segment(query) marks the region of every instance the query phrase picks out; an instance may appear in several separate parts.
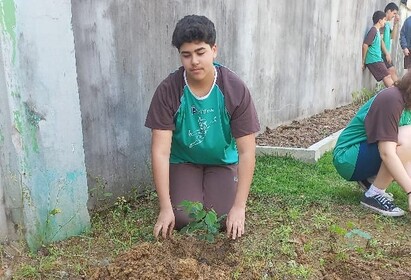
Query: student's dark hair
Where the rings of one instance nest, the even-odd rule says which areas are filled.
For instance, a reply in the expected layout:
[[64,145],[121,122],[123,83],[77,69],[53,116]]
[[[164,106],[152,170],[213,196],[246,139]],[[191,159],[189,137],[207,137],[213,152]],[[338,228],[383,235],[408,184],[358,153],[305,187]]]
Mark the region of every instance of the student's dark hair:
[[402,78],[394,83],[394,87],[395,85],[402,93],[404,97],[405,103],[405,108],[407,109],[411,109],[411,72],[407,72]]
[[187,15],[178,21],[173,33],[172,38],[172,45],[176,47],[179,50],[182,44],[196,41],[208,43],[210,46],[214,46],[216,39],[216,32],[215,28],[214,23],[204,16],[194,15]]
[[385,14],[388,10],[393,11],[399,11],[399,7],[393,2],[389,2],[391,3],[387,4],[384,10]]
[[374,13],[372,19],[374,24],[378,23],[377,22],[387,16],[386,15],[383,11],[377,11],[375,12]]

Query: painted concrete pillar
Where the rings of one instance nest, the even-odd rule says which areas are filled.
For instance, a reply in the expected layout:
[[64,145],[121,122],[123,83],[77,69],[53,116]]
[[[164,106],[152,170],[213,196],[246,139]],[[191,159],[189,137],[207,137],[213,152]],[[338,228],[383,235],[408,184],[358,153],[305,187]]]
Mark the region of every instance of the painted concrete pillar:
[[84,157],[83,140],[73,34],[71,22],[71,2],[63,0],[0,0],[0,19],[1,31],[0,35],[1,53],[0,75],[4,75],[0,80],[1,99],[6,105],[0,106],[0,138],[0,164],[2,176],[0,183],[0,192],[4,192],[5,214],[16,225],[21,227],[30,248],[34,251],[43,244],[62,239],[81,233],[89,227],[89,216],[87,208],[88,193]]

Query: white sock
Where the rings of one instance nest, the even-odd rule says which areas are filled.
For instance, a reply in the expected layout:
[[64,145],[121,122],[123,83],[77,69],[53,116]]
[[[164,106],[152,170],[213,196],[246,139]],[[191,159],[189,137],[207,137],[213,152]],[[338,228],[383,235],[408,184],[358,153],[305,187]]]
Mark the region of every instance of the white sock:
[[372,184],[365,194],[366,197],[371,197],[377,195],[386,193],[385,192],[385,190],[382,190],[374,186],[374,184]]

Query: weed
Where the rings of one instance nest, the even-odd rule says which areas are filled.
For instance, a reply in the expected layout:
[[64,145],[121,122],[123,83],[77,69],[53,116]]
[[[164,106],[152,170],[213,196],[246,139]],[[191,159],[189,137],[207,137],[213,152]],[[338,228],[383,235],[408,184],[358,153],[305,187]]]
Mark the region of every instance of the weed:
[[38,278],[40,277],[40,273],[37,269],[37,268],[31,265],[26,264],[22,264],[18,269],[13,277],[13,279],[21,279],[34,278]]
[[311,270],[305,267],[304,265],[300,264],[293,260],[287,262],[288,266],[289,273],[293,276],[297,277],[297,279],[307,279],[311,274]]
[[215,242],[215,237],[218,233],[220,228],[220,224],[221,220],[225,218],[226,215],[223,215],[218,218],[216,213],[214,209],[207,210],[204,208],[202,203],[185,200],[184,199],[179,206],[183,208],[183,209],[193,221],[186,226],[181,229],[181,232],[190,234],[197,233],[197,238],[211,242]]
[[360,105],[365,103],[377,93],[384,89],[385,87],[383,83],[378,83],[374,86],[376,87],[372,90],[366,88],[360,89],[362,90],[354,91],[352,94],[352,99],[354,104],[360,104]]
[[331,224],[333,220],[330,216],[332,216],[328,213],[315,213],[313,217],[313,225],[315,229],[321,230],[329,227]]
[[95,186],[90,189],[89,190],[89,196],[97,201],[97,203],[100,203],[105,201],[111,197],[112,197],[113,194],[111,192],[107,192],[106,189],[108,183],[104,178],[100,177],[95,177],[94,179],[96,183],[93,185]]
[[366,88],[363,88],[363,89],[356,91],[352,93],[352,99],[354,104],[363,104],[369,100],[375,93],[372,91]]

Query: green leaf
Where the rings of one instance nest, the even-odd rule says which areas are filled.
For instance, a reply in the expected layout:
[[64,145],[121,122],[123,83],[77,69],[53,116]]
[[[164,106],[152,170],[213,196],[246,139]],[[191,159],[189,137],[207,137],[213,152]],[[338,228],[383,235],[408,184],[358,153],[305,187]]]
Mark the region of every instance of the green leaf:
[[209,233],[214,234],[218,233],[218,227],[217,227],[214,225],[209,225],[208,228],[207,227]]
[[193,211],[196,211],[197,212],[203,209],[203,204],[199,202],[193,202],[192,205]]
[[330,226],[330,231],[339,235],[343,235],[347,234],[347,230],[337,225],[334,224]]
[[214,224],[217,223],[217,215],[215,211],[213,210],[212,210],[208,212],[205,217],[205,222],[208,226],[212,225],[216,225]]
[[205,210],[201,210],[196,214],[195,219],[196,221],[200,221],[205,218],[207,214],[208,215],[206,211]]

